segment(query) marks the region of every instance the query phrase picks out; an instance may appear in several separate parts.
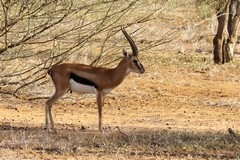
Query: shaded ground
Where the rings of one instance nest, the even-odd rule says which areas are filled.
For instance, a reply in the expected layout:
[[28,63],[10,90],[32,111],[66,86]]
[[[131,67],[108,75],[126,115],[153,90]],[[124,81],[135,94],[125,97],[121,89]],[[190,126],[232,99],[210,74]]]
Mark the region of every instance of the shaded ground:
[[44,115],[44,104],[45,100],[27,102],[2,95],[0,97],[0,144],[2,159],[19,159],[30,158],[42,159],[59,158],[98,159],[104,158],[107,159],[138,159],[147,158],[151,159],[164,158],[235,158],[240,155],[239,145],[235,140],[228,136],[227,128],[232,128],[236,133],[240,133],[240,118],[239,114],[240,100],[239,94],[240,88],[240,67],[237,62],[223,66],[211,64],[209,55],[192,55],[170,54],[170,56],[162,58],[161,55],[155,59],[145,57],[143,64],[146,64],[146,73],[142,75],[132,74],[117,88],[106,98],[103,114],[103,125],[105,129],[102,134],[97,131],[97,124],[98,120],[97,109],[95,102],[95,97],[91,95],[85,96],[80,96],[69,93],[53,107],[53,118],[55,122],[57,130],[57,135],[43,131]]

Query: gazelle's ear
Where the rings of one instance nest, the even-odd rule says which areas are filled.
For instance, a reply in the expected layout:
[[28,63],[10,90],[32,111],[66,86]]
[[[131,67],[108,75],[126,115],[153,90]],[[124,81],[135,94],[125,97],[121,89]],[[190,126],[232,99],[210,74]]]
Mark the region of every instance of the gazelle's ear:
[[123,48],[122,52],[125,58],[126,57],[128,60],[129,58],[129,56],[126,50],[124,49]]

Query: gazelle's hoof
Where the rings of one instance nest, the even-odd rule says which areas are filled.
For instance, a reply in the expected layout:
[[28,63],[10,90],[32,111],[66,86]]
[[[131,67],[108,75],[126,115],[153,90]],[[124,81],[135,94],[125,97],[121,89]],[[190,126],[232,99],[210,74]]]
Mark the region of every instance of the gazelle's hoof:
[[56,130],[51,128],[48,128],[44,127],[44,131],[45,130],[52,133],[56,133]]
[[52,129],[47,130],[52,133],[56,133],[56,130],[51,128]]
[[99,132],[103,132],[102,128],[98,128],[98,130]]

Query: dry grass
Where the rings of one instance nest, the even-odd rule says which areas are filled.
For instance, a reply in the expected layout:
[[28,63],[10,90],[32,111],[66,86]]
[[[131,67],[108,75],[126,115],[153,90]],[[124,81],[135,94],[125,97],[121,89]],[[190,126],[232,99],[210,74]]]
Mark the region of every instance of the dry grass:
[[[20,159],[31,158],[31,153],[28,157],[20,157],[22,151],[31,151],[32,153],[37,155],[36,159],[46,156],[69,156],[80,157],[93,155],[100,158],[104,158],[106,156],[114,156],[121,157],[125,159],[155,157],[179,157],[184,158],[228,159],[239,158],[240,154],[240,146],[228,134],[208,132],[207,133],[187,132],[177,132],[166,130],[132,129],[130,128],[126,129],[112,128],[105,129],[102,133],[85,129],[79,130],[58,130],[57,134],[49,133],[39,128],[31,128],[27,127],[21,128],[4,125],[1,125],[1,131],[0,136],[1,140],[0,147],[2,151],[0,151],[2,156],[1,159]],[[5,151],[12,151],[16,153],[10,153]]]

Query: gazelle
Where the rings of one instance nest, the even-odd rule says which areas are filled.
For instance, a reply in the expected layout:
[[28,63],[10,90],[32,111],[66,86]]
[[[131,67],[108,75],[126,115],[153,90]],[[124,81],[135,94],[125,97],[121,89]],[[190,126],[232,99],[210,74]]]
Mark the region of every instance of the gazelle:
[[[140,62],[138,58],[138,50],[134,42],[128,34],[122,26],[121,30],[128,41],[130,45],[132,50],[132,54],[128,54],[123,48],[123,57],[117,67],[109,69],[107,68],[95,67],[83,64],[70,63],[66,63],[55,66],[51,68],[48,72],[52,80],[55,87],[55,93],[46,101],[45,112],[45,128],[50,131],[54,130],[54,125],[51,112],[51,109],[54,103],[66,93],[70,91],[76,92],[80,94],[85,94],[92,93],[96,95],[98,110],[99,121],[98,128],[100,131],[102,128],[102,108],[104,104],[104,100],[106,95],[111,92],[111,90],[118,86],[131,71],[142,74],[145,70],[143,66]],[[49,126],[49,119],[50,121],[50,129]]]

